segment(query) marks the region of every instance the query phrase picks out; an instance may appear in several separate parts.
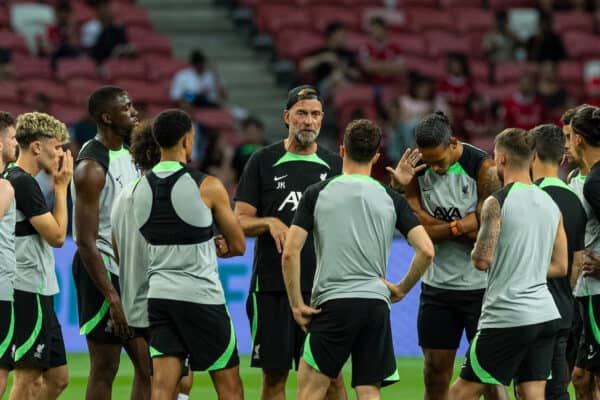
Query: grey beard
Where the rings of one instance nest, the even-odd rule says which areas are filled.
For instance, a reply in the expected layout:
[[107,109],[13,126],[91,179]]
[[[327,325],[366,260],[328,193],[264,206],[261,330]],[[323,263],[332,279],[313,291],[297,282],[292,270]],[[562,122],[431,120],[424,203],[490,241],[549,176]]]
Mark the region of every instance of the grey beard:
[[313,133],[309,136],[305,135],[302,135],[299,130],[294,136],[298,143],[303,147],[307,147],[314,143],[316,140],[318,136],[318,132]]

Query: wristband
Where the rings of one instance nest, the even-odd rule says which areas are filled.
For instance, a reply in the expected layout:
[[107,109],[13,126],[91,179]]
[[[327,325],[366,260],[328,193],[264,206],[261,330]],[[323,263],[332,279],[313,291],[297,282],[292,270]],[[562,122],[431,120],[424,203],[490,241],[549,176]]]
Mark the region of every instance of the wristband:
[[457,221],[452,221],[450,224],[450,226],[451,232],[453,236],[460,236],[460,233],[457,225]]

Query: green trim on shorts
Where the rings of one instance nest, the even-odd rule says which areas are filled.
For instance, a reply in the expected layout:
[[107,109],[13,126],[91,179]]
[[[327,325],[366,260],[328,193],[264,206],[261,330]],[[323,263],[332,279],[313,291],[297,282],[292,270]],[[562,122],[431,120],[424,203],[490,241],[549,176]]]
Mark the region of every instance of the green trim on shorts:
[[[88,321],[81,326],[80,331],[80,335],[88,335],[99,323],[102,320],[109,310],[109,305],[107,300],[105,299],[102,304],[98,312]],[[107,270],[108,278],[112,285],[111,273]],[[110,261],[108,257],[103,257],[103,260],[105,263]]]
[[478,378],[482,383],[501,385],[501,383],[497,380],[482,367],[479,363],[476,353],[476,347],[480,331],[478,331],[471,344],[471,347],[469,353],[469,360],[471,364],[472,369]]
[[236,341],[233,323],[228,310],[227,306],[225,306],[230,325],[230,339],[227,347],[220,357],[210,366],[207,369],[207,371],[213,371],[223,369],[226,367],[234,352],[236,347]]
[[396,382],[400,380],[398,369],[396,368],[393,374],[383,379],[384,382]]
[[7,334],[3,341],[0,344],[0,358],[3,357],[6,351],[9,347],[13,338],[14,330],[14,304],[15,303],[11,302],[11,313],[9,329]]
[[14,356],[14,362],[18,362],[31,348],[38,337],[42,327],[42,322],[43,318],[40,299],[39,294],[36,294],[37,306],[37,319],[33,331],[29,337],[24,344],[17,348],[16,348]]
[[310,333],[306,336],[302,358],[306,363],[314,369],[319,372],[321,372],[321,371],[316,362],[312,353],[312,351],[310,345],[310,341],[311,333]]
[[258,312],[256,295],[255,293],[251,293],[252,298],[253,312],[252,319],[251,334],[252,344],[254,347],[255,339],[258,327]]
[[165,354],[155,348],[151,346],[149,346],[150,358],[162,356]]
[[598,344],[599,342],[600,344],[600,330],[598,327],[595,317],[593,307],[592,296],[588,294],[589,304],[588,311],[590,322],[591,328],[594,338]]

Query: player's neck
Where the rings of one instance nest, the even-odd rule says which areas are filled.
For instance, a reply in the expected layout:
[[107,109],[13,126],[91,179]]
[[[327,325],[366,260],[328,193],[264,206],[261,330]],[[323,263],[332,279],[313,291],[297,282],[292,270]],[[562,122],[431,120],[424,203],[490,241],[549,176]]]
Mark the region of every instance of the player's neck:
[[302,155],[309,155],[315,153],[317,150],[317,143],[313,143],[307,146],[303,146],[294,138],[290,135],[284,141],[284,146],[286,150],[291,153]]
[[21,149],[22,152],[15,163],[15,165],[22,169],[30,175],[35,176],[41,171],[36,160],[32,157],[30,157],[30,154],[25,152]]
[[588,168],[588,172],[591,167],[593,167],[599,160],[600,162],[600,148],[590,147],[585,151],[585,152],[583,156],[583,160]]
[[161,148],[161,157],[160,162],[171,161],[178,162],[186,164],[187,163],[186,152],[184,148],[180,147],[181,148],[165,149]]
[[360,175],[371,176],[372,167],[372,163],[370,162],[366,164],[362,163],[357,163],[351,160],[346,156],[343,159],[342,174],[353,175]]
[[514,182],[518,182],[526,184],[532,184],[531,175],[530,177],[529,169],[518,169],[504,168],[504,186]]
[[556,164],[542,163],[537,164],[532,170],[533,180],[535,181],[541,178],[559,178],[558,171],[558,167]]
[[117,151],[121,149],[123,145],[123,139],[119,135],[115,134],[112,130],[108,129],[103,129],[99,127],[98,132],[97,139],[107,148],[114,151]]

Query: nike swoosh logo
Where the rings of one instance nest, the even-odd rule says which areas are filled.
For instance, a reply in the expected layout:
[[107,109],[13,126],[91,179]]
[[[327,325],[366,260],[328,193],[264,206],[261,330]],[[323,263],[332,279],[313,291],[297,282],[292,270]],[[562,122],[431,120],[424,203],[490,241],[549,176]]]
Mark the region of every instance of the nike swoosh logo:
[[280,177],[275,176],[274,179],[274,181],[278,181],[287,177],[289,175],[285,175]]
[[587,355],[587,359],[589,360],[595,357],[597,353],[598,352],[593,352],[595,353],[589,354]]

